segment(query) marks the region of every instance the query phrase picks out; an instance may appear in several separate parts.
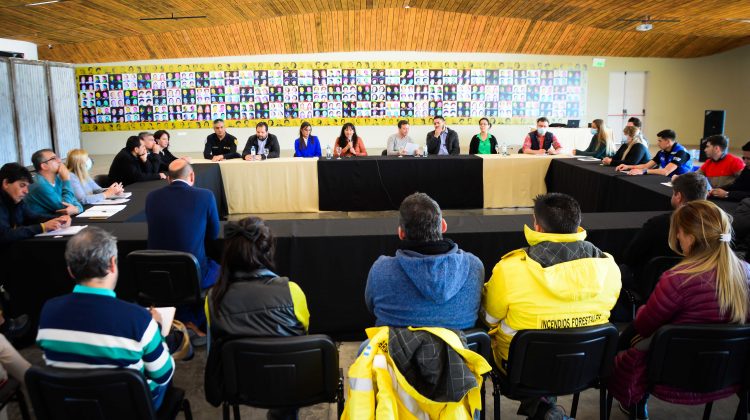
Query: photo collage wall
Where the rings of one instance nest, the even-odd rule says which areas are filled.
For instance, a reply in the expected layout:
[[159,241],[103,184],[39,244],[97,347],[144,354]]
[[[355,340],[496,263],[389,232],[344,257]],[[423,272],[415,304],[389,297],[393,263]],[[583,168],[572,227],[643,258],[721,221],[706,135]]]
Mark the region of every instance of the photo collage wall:
[[214,119],[223,118],[227,127],[253,127],[260,120],[266,121],[272,126],[299,126],[304,119],[315,125],[339,125],[349,121],[359,125],[391,125],[400,119],[409,119],[413,125],[430,124],[432,116],[443,116],[449,124],[476,124],[479,118],[486,117],[496,124],[528,124],[545,115],[553,122],[584,118],[585,110],[587,65],[574,65],[485,62],[329,62],[295,63],[272,63],[194,64],[106,67],[79,67],[76,72],[80,101],[81,131],[101,131],[208,128]]

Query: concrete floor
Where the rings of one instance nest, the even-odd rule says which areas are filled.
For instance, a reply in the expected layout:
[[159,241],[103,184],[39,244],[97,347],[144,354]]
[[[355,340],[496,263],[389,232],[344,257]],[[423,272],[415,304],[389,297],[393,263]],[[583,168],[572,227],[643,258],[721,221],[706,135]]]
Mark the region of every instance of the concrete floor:
[[[193,417],[198,420],[219,419],[223,416],[220,407],[216,408],[206,402],[204,396],[204,370],[207,352],[203,348],[196,350],[196,358],[187,362],[178,362],[174,379],[174,385],[185,389],[192,408]],[[684,419],[701,419],[704,406],[683,406],[666,403],[652,398],[649,404],[650,416],[654,420],[665,419],[673,420]],[[580,420],[594,420],[599,418],[598,409],[598,391],[592,389],[582,393],[576,418]],[[301,409],[300,418],[306,420],[331,420],[336,418],[336,404],[319,404]],[[715,402],[711,419],[729,419],[733,418],[739,399],[734,396]],[[360,342],[339,342],[340,366],[347,375],[347,369],[354,361]],[[501,404],[501,418],[522,419],[516,413],[519,403],[502,397]],[[240,409],[243,420],[262,420],[266,418],[266,410],[244,406]],[[21,350],[21,354],[35,365],[43,365],[42,353],[35,345]],[[494,414],[492,402],[491,381],[486,385],[486,396],[487,406],[485,411],[487,419],[492,419]],[[9,420],[21,419],[17,404],[12,404],[7,410]],[[558,398],[558,402],[569,414],[572,401],[572,396]],[[611,418],[615,420],[625,420],[626,416],[614,406]],[[181,414],[178,418],[183,418]]]

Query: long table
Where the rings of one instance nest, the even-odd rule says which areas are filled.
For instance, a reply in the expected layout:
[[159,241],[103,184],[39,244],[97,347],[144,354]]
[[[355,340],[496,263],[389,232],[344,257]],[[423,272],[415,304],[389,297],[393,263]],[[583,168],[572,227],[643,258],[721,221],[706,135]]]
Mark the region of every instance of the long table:
[[[298,220],[267,220],[277,240],[276,271],[298,283],[306,294],[311,314],[311,333],[328,333],[338,338],[361,339],[365,328],[373,325],[373,318],[364,304],[364,291],[369,270],[373,262],[381,255],[393,255],[400,244],[395,232],[398,221],[396,217],[376,218]],[[7,253],[5,285],[12,295],[15,312],[26,312],[35,320],[45,300],[70,292],[74,284],[66,272],[64,258],[65,238],[46,237],[17,242]],[[533,222],[530,215],[490,216],[446,216],[448,228],[446,236],[456,241],[463,250],[474,253],[483,261],[486,280],[490,277],[493,267],[506,252],[526,245],[522,227]],[[617,258],[644,221],[658,213],[644,213],[612,214],[583,214],[583,226],[587,229],[588,239]],[[147,225],[139,222],[115,223],[97,224],[118,237],[119,277],[116,291],[119,298],[134,300],[136,293],[126,258],[129,252],[146,248]],[[224,241],[220,239],[208,245],[208,254],[216,259]]]

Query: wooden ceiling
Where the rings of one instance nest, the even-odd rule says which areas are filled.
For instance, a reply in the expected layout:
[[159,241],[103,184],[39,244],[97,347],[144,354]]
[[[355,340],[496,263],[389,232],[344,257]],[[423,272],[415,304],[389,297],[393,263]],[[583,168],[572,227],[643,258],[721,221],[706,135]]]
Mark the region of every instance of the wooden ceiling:
[[[79,63],[217,56],[365,51],[436,51],[644,57],[694,57],[708,55],[750,44],[750,0],[629,1],[625,0],[449,0],[441,2],[426,0],[178,0],[64,0],[58,3],[35,6],[25,5],[39,0],[3,0],[0,4],[0,37],[38,43],[40,59]],[[650,32],[635,32],[636,23],[620,22],[620,18],[640,18],[647,15],[655,19],[679,19],[676,23],[656,23]],[[206,15],[205,19],[144,21],[140,18],[169,16],[173,12],[175,16]]]

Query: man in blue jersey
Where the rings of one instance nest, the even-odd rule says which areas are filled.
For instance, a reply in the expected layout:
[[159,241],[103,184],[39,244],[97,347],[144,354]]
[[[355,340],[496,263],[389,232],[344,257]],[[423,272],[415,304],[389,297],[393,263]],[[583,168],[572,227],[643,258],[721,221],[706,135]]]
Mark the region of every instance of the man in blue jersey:
[[629,175],[643,175],[647,174],[668,176],[679,175],[692,171],[692,161],[690,155],[686,149],[676,141],[676,134],[673,130],[667,129],[657,133],[657,144],[660,150],[653,159],[643,164],[635,165],[629,165],[621,164],[615,169],[618,171],[627,171]]
[[159,332],[161,319],[157,312],[117,299],[114,291],[118,275],[116,238],[102,229],[92,227],[83,230],[69,240],[66,247],[65,257],[69,273],[76,283],[72,293],[49,300],[45,303],[40,316],[37,344],[43,350],[46,363],[50,366],[65,368],[88,368],[117,367],[138,370],[144,375],[151,390],[154,407],[159,408],[173,376],[175,364]]

